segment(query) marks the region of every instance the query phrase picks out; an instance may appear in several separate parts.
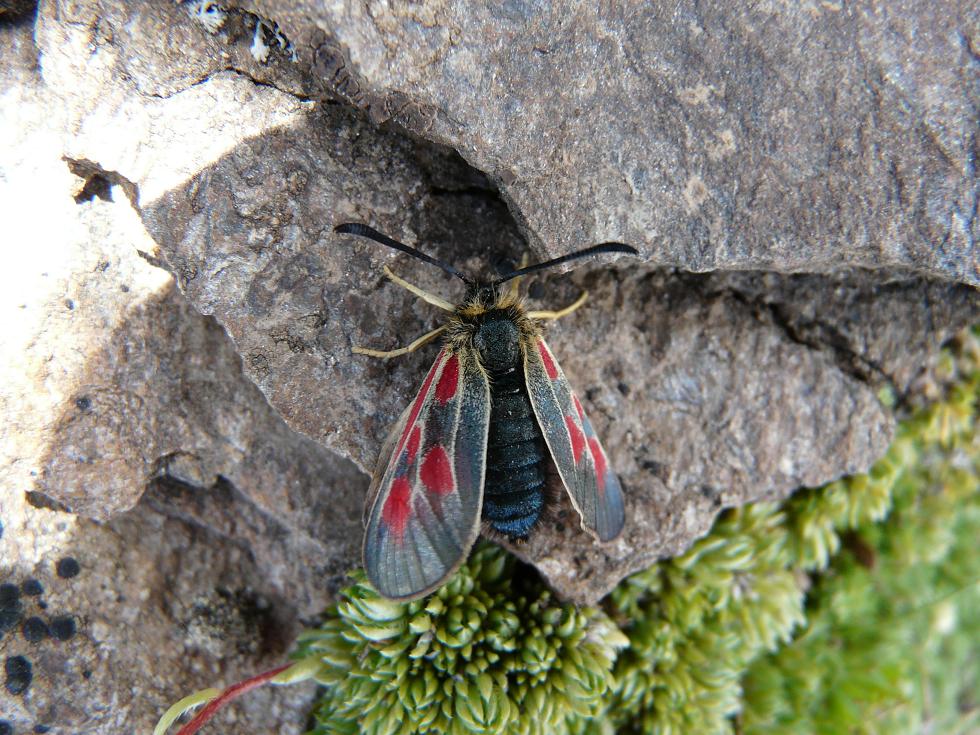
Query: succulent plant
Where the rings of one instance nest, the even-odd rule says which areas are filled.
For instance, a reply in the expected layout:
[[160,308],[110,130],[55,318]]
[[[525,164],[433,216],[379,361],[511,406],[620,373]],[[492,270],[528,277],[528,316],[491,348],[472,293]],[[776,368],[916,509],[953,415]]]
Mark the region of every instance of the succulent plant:
[[[980,442],[976,430],[977,391],[980,384],[980,354],[977,329],[964,333],[940,361],[940,400],[901,423],[889,451],[868,473],[798,492],[779,506],[761,502],[723,513],[710,533],[679,558],[669,559],[623,582],[612,595],[613,619],[629,621],[623,628],[631,643],[614,666],[618,684],[609,714],[620,732],[668,733],[811,732],[921,732],[926,719],[876,718],[883,706],[907,713],[903,698],[915,690],[921,698],[938,685],[913,680],[912,669],[920,665],[948,689],[958,690],[951,680],[980,681],[966,651],[980,661],[980,605],[977,600],[980,558],[968,552],[980,537],[977,484],[980,477]],[[953,619],[960,652],[945,659],[958,664],[945,668],[938,654],[920,664],[909,645],[931,631],[930,615]],[[934,610],[913,614],[913,599],[937,606]],[[927,657],[940,647],[916,651]]]
[[405,603],[383,599],[359,574],[322,628],[305,633],[300,641],[301,656],[319,655],[324,664],[317,677],[327,691],[317,710],[317,733],[399,733],[422,732],[457,733],[485,732],[542,734],[567,732],[570,719],[598,716],[614,682],[610,671],[618,649],[626,645],[626,639],[604,612],[560,603],[531,575],[523,575],[516,561],[494,545],[482,545],[452,580],[427,599]]
[[887,458],[897,470],[888,499],[888,517],[879,524],[852,488],[846,513],[840,517],[853,531],[844,537],[843,549],[814,581],[807,597],[807,625],[792,643],[754,662],[743,679],[744,695],[740,729],[746,733],[802,732],[899,733],[925,732],[962,733],[980,730],[980,557],[976,554],[980,528],[980,441],[976,428],[976,404],[979,379],[975,332],[961,337],[958,352],[945,355],[950,385],[943,399],[903,424]]

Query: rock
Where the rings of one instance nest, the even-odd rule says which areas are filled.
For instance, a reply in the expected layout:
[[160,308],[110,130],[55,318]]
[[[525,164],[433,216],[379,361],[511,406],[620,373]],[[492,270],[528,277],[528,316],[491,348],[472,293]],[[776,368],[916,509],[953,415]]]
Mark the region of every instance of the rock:
[[[63,511],[32,507],[24,494],[4,489],[0,509],[4,530],[0,543],[0,582],[21,591],[17,625],[0,635],[0,659],[20,663],[11,682],[18,686],[0,691],[3,717],[16,733],[52,730],[79,734],[149,732],[160,715],[178,698],[210,685],[222,686],[281,663],[299,629],[293,601],[276,593],[275,583],[241,543],[221,541],[201,523],[188,523],[159,513],[143,502],[104,525]],[[249,728],[295,734],[304,732],[306,715],[314,696],[313,686],[258,690],[218,716],[217,730],[238,731],[246,721]],[[66,579],[56,573],[56,563],[67,554],[78,561],[80,572]],[[122,697],[119,692],[139,693]]]
[[554,255],[599,241],[621,240],[641,248],[645,261],[691,271],[746,270],[829,273],[847,266],[914,269],[919,274],[978,285],[976,202],[980,193],[973,165],[978,114],[975,102],[980,13],[975,3],[953,0],[924,4],[908,0],[887,5],[834,3],[778,5],[673,3],[570,8],[563,4],[332,6],[310,0],[249,0],[241,5],[275,19],[327,91],[459,151],[474,167],[492,176],[537,251]]
[[[357,546],[360,500],[366,480],[351,464],[287,428],[252,383],[243,377],[240,359],[223,328],[194,311],[176,290],[168,273],[153,264],[155,249],[124,193],[134,185],[106,189],[117,201],[77,198],[100,174],[91,172],[87,183],[70,171],[103,171],[83,157],[65,162],[56,146],[66,121],[50,114],[41,98],[52,90],[35,79],[18,88],[21,141],[10,148],[13,160],[3,167],[13,214],[10,224],[14,241],[38,243],[26,249],[4,297],[20,315],[18,332],[4,335],[14,359],[4,363],[5,456],[4,482],[29,491],[34,505],[48,505],[105,521],[134,506],[151,480],[165,477],[201,489],[228,481],[263,513],[274,514],[278,522],[328,540],[332,535],[314,526],[325,521],[333,531],[350,525],[338,538],[350,557]],[[17,212],[32,213],[38,201],[46,203],[46,221],[16,217]],[[336,497],[323,492],[335,481],[352,484],[337,489]],[[334,568],[331,584],[336,585],[347,567]],[[116,171],[102,177],[122,179]],[[331,556],[321,545],[316,553]]]
[[[951,13],[947,5],[880,10],[782,9],[764,18],[733,8],[603,18],[535,14],[518,4],[497,10],[359,9],[342,18],[311,2],[251,3],[192,18],[188,3],[42,2],[36,22],[3,26],[0,176],[9,240],[23,245],[0,290],[7,313],[0,366],[0,502],[2,581],[24,590],[3,614],[44,624],[1,638],[0,654],[29,660],[34,679],[13,714],[18,729],[50,722],[77,732],[144,731],[170,702],[205,685],[227,683],[279,661],[295,630],[315,617],[359,560],[361,500],[382,439],[419,386],[435,347],[387,363],[351,354],[350,346],[398,347],[438,324],[438,311],[381,278],[383,264],[428,290],[458,300],[463,288],[437,270],[331,228],[341,221],[365,221],[471,273],[490,273],[532,249],[539,259],[609,238],[629,241],[644,250],[640,259],[610,258],[530,281],[534,306],[565,305],[587,287],[591,302],[549,329],[549,341],[584,402],[628,493],[628,526],[622,538],[601,548],[585,537],[566,502],[517,554],[533,563],[563,597],[593,602],[630,572],[689,547],[723,509],[867,469],[889,442],[894,419],[877,397],[885,388],[903,402],[945,339],[978,316],[974,246],[976,183],[967,164],[976,114],[966,102],[971,28],[941,36],[926,30],[925,15]],[[247,718],[250,728],[298,732],[309,689],[290,698],[265,692],[223,716]],[[146,696],[111,705],[120,683]],[[71,556],[81,573],[58,577],[55,563]]]
[[[17,733],[44,726],[72,732],[147,732],[169,704],[203,686],[227,684],[283,661],[301,624],[319,614],[345,579],[359,548],[360,507],[367,480],[355,466],[288,428],[241,371],[241,361],[223,328],[190,307],[167,272],[156,266],[155,247],[130,204],[137,191],[128,179],[83,157],[63,159],[71,147],[73,112],[39,76],[31,24],[0,27],[5,52],[0,77],[5,103],[0,111],[6,144],[0,151],[0,180],[7,240],[17,245],[16,257],[3,272],[4,329],[0,365],[0,588],[19,591],[15,604],[3,605],[0,658],[14,660],[16,696],[4,689],[0,709]],[[304,686],[295,691],[265,693],[221,717],[226,726],[238,717],[259,728],[301,733],[313,690]],[[120,700],[118,691],[140,693]]]
[[709,293],[730,291],[757,309],[765,309],[793,340],[828,353],[840,368],[874,387],[892,389],[900,400],[908,398],[914,382],[928,370],[938,346],[952,339],[961,326],[976,321],[980,295],[975,288],[916,277],[906,273],[869,273],[857,269],[826,276],[807,274],[789,276],[753,273],[718,273],[707,277],[703,285]]
[[[100,74],[74,110],[80,132],[70,139],[73,158],[119,174],[137,194],[139,210],[182,290],[199,311],[213,316],[230,333],[246,373],[288,425],[370,472],[383,437],[416,390],[432,354],[417,354],[386,364],[350,355],[353,343],[389,347],[409,341],[435,324],[433,310],[379,279],[380,265],[398,257],[371,243],[333,235],[333,224],[363,219],[473,273],[519,257],[522,247],[518,228],[489,182],[447,151],[371,123],[340,105],[311,106],[269,85],[255,86],[246,67],[219,71],[210,60],[214,38],[198,27],[204,46],[188,32],[182,60],[170,78],[145,59],[137,69],[114,41],[106,44]],[[807,276],[721,273],[702,279],[646,266],[623,278],[575,275],[571,281],[596,280],[593,304],[557,333],[578,335],[564,363],[592,408],[593,417],[630,489],[633,534],[609,549],[599,551],[578,537],[562,543],[545,532],[520,554],[538,559],[559,592],[577,600],[594,600],[627,573],[683,548],[707,529],[718,509],[820,483],[868,467],[888,442],[891,421],[874,396],[883,385],[902,391],[940,341],[976,315],[974,292],[893,269]],[[46,45],[45,81],[68,91],[66,71],[78,69],[80,51],[89,44],[81,23],[57,22],[42,15],[39,36]],[[132,23],[134,10],[118,3],[91,3],[78,12],[115,39],[113,28],[121,22],[154,36],[154,22]],[[461,290],[432,269],[402,259],[395,268],[424,287],[458,299]],[[215,477],[179,467],[170,473],[193,486],[211,486]],[[252,496],[248,481],[259,469],[228,477],[228,493]],[[899,284],[887,309],[871,308],[880,282]],[[913,319],[925,291],[939,307],[934,318]],[[789,271],[817,266],[802,256],[767,265]],[[169,48],[154,42],[148,53],[164,69]],[[207,141],[194,138],[196,120],[212,122]],[[570,301],[575,292],[566,278],[553,297]],[[526,231],[537,212],[517,211]],[[142,128],[130,123],[130,109],[139,110]],[[502,194],[519,207],[506,181]],[[139,136],[141,153],[124,141]],[[140,90],[164,90],[148,98]],[[917,346],[903,356],[901,344]],[[576,241],[561,237],[565,250]]]

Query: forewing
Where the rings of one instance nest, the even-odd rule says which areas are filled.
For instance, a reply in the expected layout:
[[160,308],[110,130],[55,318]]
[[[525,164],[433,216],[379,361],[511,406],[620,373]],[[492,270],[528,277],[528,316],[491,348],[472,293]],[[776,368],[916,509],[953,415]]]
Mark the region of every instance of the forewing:
[[524,344],[525,370],[528,390],[536,417],[560,476],[582,521],[582,525],[603,542],[617,537],[623,528],[625,518],[623,497],[619,480],[609,465],[604,451],[584,410],[543,338],[537,337]]
[[490,402],[489,382],[472,349],[454,351],[447,347],[441,351],[416,398],[402,419],[397,441],[392,442],[386,468],[376,481],[377,491],[367,518],[363,550],[364,567],[372,584],[386,597],[406,600],[427,594],[445,581],[465,559],[478,534],[484,482]]
[[[369,521],[371,509],[373,508],[397,441],[401,438],[404,431],[405,424],[414,407],[416,401],[412,401],[404,410],[396,423],[389,432],[381,448],[373,473],[371,482],[365,500],[362,516],[362,525],[366,527]],[[434,368],[438,365],[438,359]]]

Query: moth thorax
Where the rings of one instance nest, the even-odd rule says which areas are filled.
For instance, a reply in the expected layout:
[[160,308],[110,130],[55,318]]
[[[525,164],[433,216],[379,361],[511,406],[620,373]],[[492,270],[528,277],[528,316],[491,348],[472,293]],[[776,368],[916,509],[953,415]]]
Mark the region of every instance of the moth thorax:
[[504,311],[491,311],[484,316],[473,337],[473,344],[480,355],[484,369],[491,373],[505,373],[519,364],[521,357],[519,328],[512,318]]

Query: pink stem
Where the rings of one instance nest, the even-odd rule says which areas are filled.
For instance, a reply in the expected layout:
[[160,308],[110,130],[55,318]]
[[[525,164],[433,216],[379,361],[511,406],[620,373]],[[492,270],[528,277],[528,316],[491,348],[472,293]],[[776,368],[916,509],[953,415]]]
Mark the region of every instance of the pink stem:
[[227,688],[219,695],[212,700],[188,723],[178,731],[177,735],[193,735],[224,705],[241,695],[268,682],[278,674],[294,664],[288,663],[232,685]]

